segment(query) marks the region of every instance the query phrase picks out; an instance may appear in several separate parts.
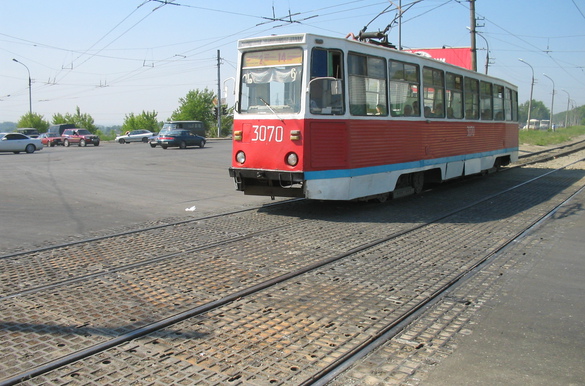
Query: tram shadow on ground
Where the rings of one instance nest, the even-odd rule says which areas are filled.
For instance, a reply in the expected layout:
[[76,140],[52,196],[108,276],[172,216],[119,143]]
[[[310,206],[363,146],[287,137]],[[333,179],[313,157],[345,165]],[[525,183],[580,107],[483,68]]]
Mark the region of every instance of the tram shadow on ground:
[[281,216],[290,216],[333,223],[367,222],[388,224],[393,223],[422,223],[437,220],[449,215],[444,221],[451,221],[461,223],[475,223],[502,220],[543,205],[542,213],[583,186],[577,183],[585,177],[585,169],[558,170],[526,167],[521,169],[513,169],[485,176],[473,176],[442,183],[424,191],[419,195],[390,200],[383,203],[375,201],[328,201],[306,200],[294,201],[284,205],[263,207],[260,212]]
[[[108,338],[114,338],[120,336],[121,333],[131,333],[142,327],[142,323],[138,323],[122,326],[103,326],[97,325],[91,326],[83,326],[52,324],[42,324],[38,323],[32,324],[22,323],[0,322],[0,331],[10,331],[19,334],[25,331],[40,331],[48,336],[55,336],[53,337],[75,335],[87,337],[90,336],[100,336]],[[149,333],[149,337],[159,338],[157,337],[181,336],[183,340],[196,339],[204,339],[211,334],[197,331],[180,330],[171,328],[166,329],[154,331]]]

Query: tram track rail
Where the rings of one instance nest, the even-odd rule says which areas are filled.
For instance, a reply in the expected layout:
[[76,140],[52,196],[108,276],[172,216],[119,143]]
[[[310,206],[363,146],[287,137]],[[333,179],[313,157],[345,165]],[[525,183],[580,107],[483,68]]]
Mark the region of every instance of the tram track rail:
[[525,154],[521,154],[519,157],[519,162],[513,166],[520,167],[530,165],[536,163],[545,162],[559,157],[566,156],[585,149],[585,140],[577,140],[551,148]]
[[[191,225],[220,218],[254,211],[259,208],[250,208],[226,213],[191,219],[170,222],[116,233],[58,244],[30,250],[14,252],[9,254],[0,255],[0,266],[5,273],[10,267],[2,266],[6,261],[26,255],[33,256],[47,252],[53,254],[58,251],[84,244],[111,242],[119,241],[124,244],[124,238],[140,234],[146,234],[172,228]],[[263,230],[253,231],[236,234],[223,234],[220,239],[210,241],[194,247],[168,253],[164,251],[159,255],[136,262],[118,266],[114,264],[102,266],[100,272],[77,276],[73,278],[68,278],[54,283],[37,286],[23,290],[10,293],[8,288],[14,288],[11,284],[7,284],[5,288],[2,288],[2,280],[0,280],[0,301],[5,297],[12,297],[31,292],[89,278],[107,274],[133,267],[159,261],[174,256],[178,253],[200,250],[227,243],[260,234]],[[578,151],[585,148],[585,140],[521,156],[521,162],[512,167],[520,167],[549,160]],[[272,207],[276,205],[284,205],[301,200],[295,199],[265,205],[265,207]],[[11,277],[3,281],[6,283],[23,282],[17,277]],[[45,278],[55,276],[50,272],[43,271],[41,275]],[[60,265],[57,269],[61,270],[68,268]],[[68,271],[68,276],[77,274]],[[272,230],[281,226],[272,226]]]
[[318,386],[325,385],[358,361],[381,346],[389,340],[399,335],[407,325],[419,317],[432,306],[443,299],[473,277],[479,273],[482,268],[489,264],[499,255],[506,252],[513,243],[517,243],[540,227],[543,222],[550,218],[577,196],[585,191],[585,184],[582,187],[531,224],[525,229],[521,231],[498,249],[488,254],[474,265],[451,280],[430,297],[413,307],[411,312],[405,314],[388,325],[345,356],[305,381],[300,385],[311,385]]
[[[83,358],[89,358],[105,351],[116,347],[124,343],[139,339],[160,330],[205,313],[228,306],[264,290],[272,288],[299,276],[308,274],[326,266],[375,248],[381,245],[385,245],[401,238],[407,238],[412,234],[424,228],[441,222],[460,213],[494,200],[498,195],[488,195],[482,199],[468,204],[453,211],[445,213],[431,221],[420,221],[414,226],[407,226],[383,237],[373,237],[366,243],[352,243],[348,250],[325,259],[320,256],[313,262],[309,264],[305,261],[303,268],[287,271],[291,268],[284,265],[273,272],[269,280],[258,279],[258,283],[238,291],[230,289],[228,295],[197,306],[189,310],[177,313],[164,321],[160,320],[138,328],[129,328],[116,337],[75,352],[58,360],[42,364],[27,372],[23,372],[4,380],[1,384],[14,384],[28,378],[40,376],[50,371],[59,369]],[[357,230],[357,234],[362,234],[373,231],[373,227],[365,226]],[[317,231],[321,225],[318,221],[310,220],[316,223],[316,227],[310,227],[308,234]],[[169,257],[196,252],[197,248],[193,250],[177,251],[175,255]],[[266,237],[271,238],[270,232],[262,232],[254,236],[258,238]],[[244,376],[235,374],[229,378],[235,382]],[[333,246],[336,238],[328,248],[328,255],[337,248]],[[519,189],[533,180],[520,184],[517,188]],[[550,171],[540,178],[544,178],[554,172]],[[245,237],[232,241],[237,243],[242,241]],[[353,211],[365,209],[363,205]],[[498,194],[510,192],[511,188]],[[350,233],[341,232],[342,237]],[[331,217],[339,219],[341,215]],[[298,225],[304,228],[307,224]],[[218,245],[210,245],[210,249]],[[20,296],[27,297],[24,292]],[[287,273],[278,275],[282,271]],[[112,276],[118,272],[111,272]],[[353,233],[357,229],[352,229]]]

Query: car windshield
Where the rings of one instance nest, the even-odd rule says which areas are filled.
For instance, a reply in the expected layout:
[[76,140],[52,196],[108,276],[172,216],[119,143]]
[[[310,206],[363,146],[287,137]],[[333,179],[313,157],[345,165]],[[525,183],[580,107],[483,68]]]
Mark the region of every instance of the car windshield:
[[183,131],[179,130],[171,130],[165,133],[167,135],[176,136],[183,135]]
[[91,134],[88,130],[84,129],[79,129],[77,130],[79,135],[89,135]]

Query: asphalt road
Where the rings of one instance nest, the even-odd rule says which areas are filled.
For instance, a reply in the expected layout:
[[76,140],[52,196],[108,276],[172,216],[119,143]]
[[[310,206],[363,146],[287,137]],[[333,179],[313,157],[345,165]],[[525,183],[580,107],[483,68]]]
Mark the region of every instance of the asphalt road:
[[[23,248],[39,247],[80,237],[89,237],[98,232],[139,226],[143,223],[170,218],[178,219],[195,217],[272,202],[269,197],[246,196],[236,190],[228,172],[231,155],[231,141],[210,139],[204,148],[170,149],[154,148],[142,143],[121,144],[103,142],[97,147],[47,147],[33,154],[0,153],[2,187],[0,195],[0,254]],[[196,211],[185,211],[194,206]]]

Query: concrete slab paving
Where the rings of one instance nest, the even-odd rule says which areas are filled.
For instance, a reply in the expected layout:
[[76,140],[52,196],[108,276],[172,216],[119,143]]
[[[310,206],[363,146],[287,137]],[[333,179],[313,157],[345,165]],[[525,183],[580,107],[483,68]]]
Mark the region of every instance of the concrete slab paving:
[[454,352],[436,365],[424,378],[422,385],[585,385],[585,192],[581,192],[567,207],[545,223],[530,238],[540,239],[540,248],[528,248],[524,263],[519,266],[517,271],[508,275],[499,294],[482,308],[471,335],[459,341]]

